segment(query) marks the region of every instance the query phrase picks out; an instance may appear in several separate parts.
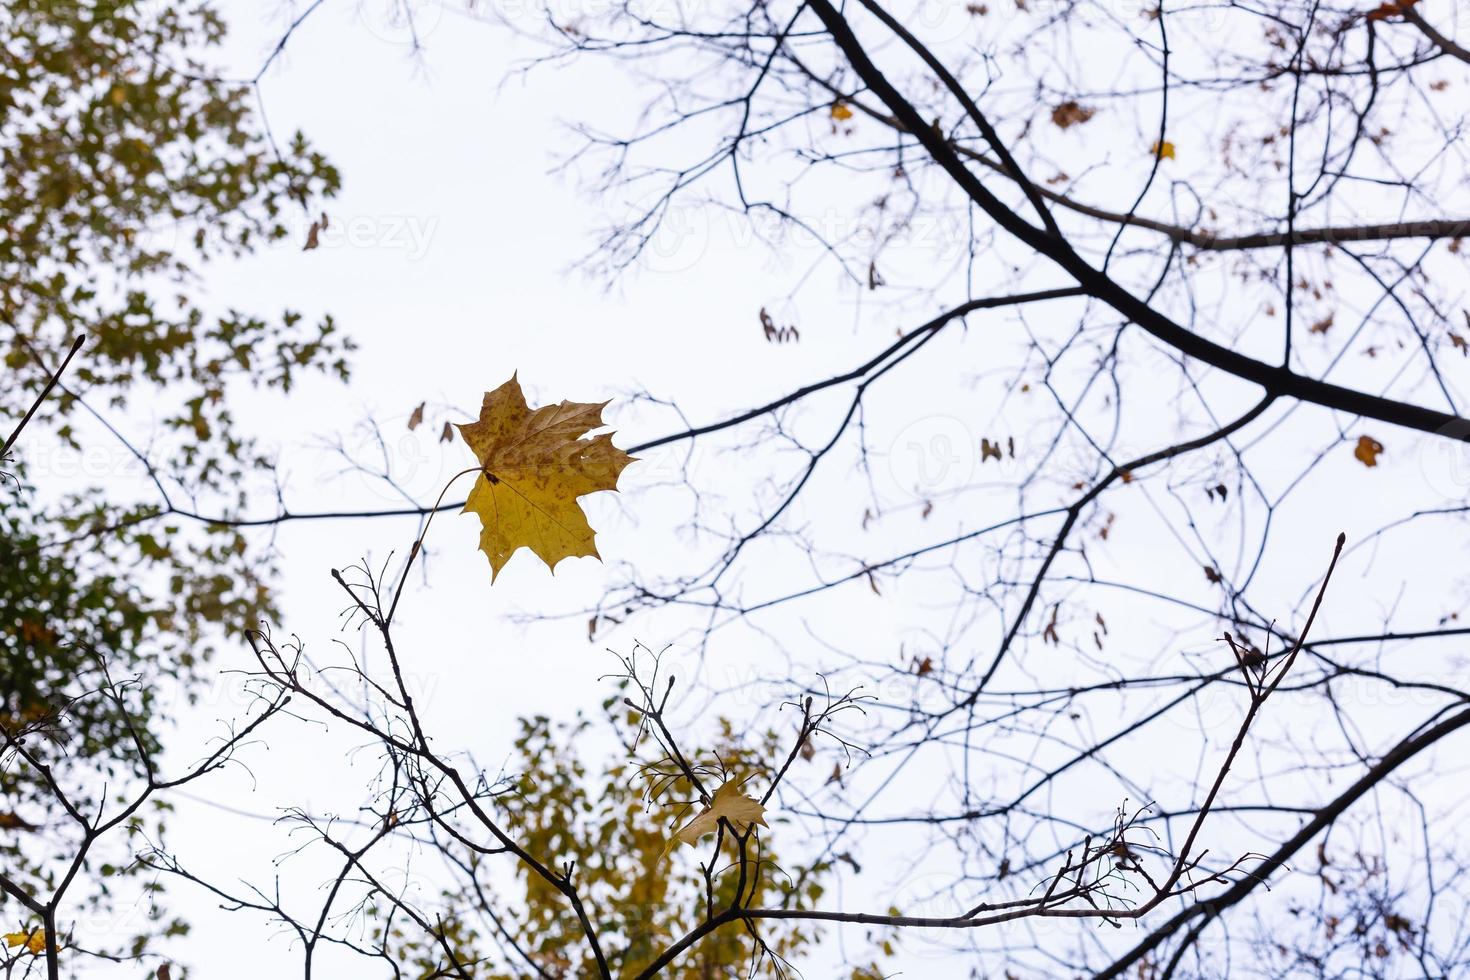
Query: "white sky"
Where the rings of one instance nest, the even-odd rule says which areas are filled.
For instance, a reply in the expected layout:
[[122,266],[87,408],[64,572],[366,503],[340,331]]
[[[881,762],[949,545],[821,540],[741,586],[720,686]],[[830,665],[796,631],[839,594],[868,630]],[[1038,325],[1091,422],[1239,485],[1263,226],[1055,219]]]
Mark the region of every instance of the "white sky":
[[[464,420],[481,395],[517,371],[531,401],[598,400],[644,389],[678,403],[692,422],[711,421],[857,363],[940,303],[919,295],[907,311],[859,310],[863,295],[821,263],[800,294],[790,295],[817,255],[807,242],[773,255],[715,210],[690,207],[676,216],[687,237],[662,240],[646,262],[612,286],[573,270],[619,203],[590,200],[576,175],[550,172],[571,141],[564,120],[592,120],[614,131],[639,109],[640,88],[612,66],[579,61],[516,78],[511,71],[536,50],[500,28],[462,18],[432,0],[418,3],[424,51],[412,56],[402,32],[382,18],[383,0],[329,0],[297,32],[263,84],[267,110],[278,138],[299,128],[341,168],[345,183],[319,250],[301,253],[300,237],[248,260],[213,265],[206,282],[210,303],[268,313],[284,305],[313,315],[329,311],[360,345],[350,386],[311,381],[282,408],[242,391],[244,402],[261,406],[249,424],[280,447],[293,509],[390,506],[401,502],[355,473],[329,480],[338,465],[319,445],[336,434],[363,448],[353,429],[372,416],[388,435],[392,472],[423,502],[469,458],[460,443],[437,444],[443,420]],[[565,563],[555,578],[523,552],[491,588],[474,518],[445,515],[434,524],[428,575],[405,599],[399,644],[424,693],[421,702],[443,744],[470,751],[491,771],[500,767],[517,716],[539,712],[565,717],[600,700],[598,676],[614,665],[604,648],[684,639],[690,617],[659,613],[589,643],[582,617],[517,628],[506,617],[522,611],[564,610],[594,601],[611,578],[607,567],[586,559]],[[270,861],[300,842],[278,826],[224,809],[275,817],[285,805],[351,816],[376,765],[370,754],[351,755],[355,740],[313,724],[286,722],[241,756],[250,766],[194,786],[215,805],[182,798],[166,845],[190,868],[224,883],[239,874],[266,888],[277,871]],[[967,446],[999,418],[1023,435],[1037,413],[1004,403],[985,382],[990,361],[1005,363],[1027,338],[987,337],[978,331],[937,341],[923,374],[896,379],[873,430],[887,492],[924,478],[907,449],[945,436]],[[802,648],[814,622],[826,641],[879,658],[916,641],[911,614],[929,599],[920,580],[879,597],[860,584],[765,621],[776,640],[758,650],[744,633],[712,648],[703,668],[717,684],[745,680],[789,652],[799,664],[818,659]],[[288,524],[278,529],[284,620],[276,629],[327,655],[344,602],[327,569],[406,550],[417,529],[412,519]],[[1332,506],[1299,507],[1277,516],[1293,530],[1261,574],[1281,586],[1283,619],[1297,609],[1338,529],[1365,529],[1404,494],[1386,479],[1366,482],[1349,456],[1313,474]],[[196,928],[179,952],[212,980],[291,974],[300,952],[253,913],[216,914],[180,883],[169,892]],[[625,474],[632,514],[597,498],[590,502],[604,555],[648,568],[676,567],[680,552],[656,493],[635,493],[673,475],[676,456],[661,454]],[[1150,533],[1119,555],[1097,546],[1099,576],[1146,567],[1157,582],[1200,574],[1195,545]],[[282,17],[246,0],[223,4],[237,32],[228,55],[238,74],[250,75],[280,31]],[[181,709],[177,746],[196,745],[241,709],[226,678],[197,709]],[[864,504],[839,493],[853,472],[840,466],[802,522],[813,530],[857,526]],[[693,467],[703,485],[736,497],[762,492],[758,477],[697,447]],[[1345,634],[1390,606],[1415,607],[1416,597],[1370,595],[1325,618],[1325,634]],[[968,975],[965,958],[935,959],[934,946],[916,942],[894,966],[926,980]],[[675,429],[673,415],[612,405],[625,445]],[[310,902],[323,869],[310,852],[279,865],[282,893]],[[1141,645],[1178,626],[1153,607],[1121,597],[1108,613],[1118,623],[1136,615]],[[801,323],[800,344],[768,345],[756,319],[761,306]],[[1384,467],[1435,474],[1455,461],[1426,459],[1400,434]],[[898,261],[919,268],[954,260],[939,243],[915,241]],[[1422,538],[1385,544],[1375,568],[1412,567]],[[1080,802],[1079,821],[1105,817],[1120,801],[1114,785]],[[1115,507],[1123,534],[1131,517],[1177,504],[1167,493]],[[915,540],[913,522],[868,540],[873,556]],[[741,582],[754,595],[772,594],[799,576],[776,567],[770,579]],[[1013,495],[999,480],[970,499],[1004,512]],[[1249,405],[1253,392],[1221,387],[1220,416]],[[1158,653],[1213,651],[1207,631]],[[955,491],[973,471],[965,459],[962,474],[935,476],[938,491]],[[410,435],[404,421],[426,399],[427,424]],[[1298,469],[1261,467],[1262,480],[1288,482]],[[728,710],[758,712],[766,687]],[[1188,755],[1198,746],[1163,743],[1158,756]],[[898,893],[921,894],[924,867]],[[1425,599],[1421,621],[1444,612]],[[908,799],[931,792],[920,775]],[[868,885],[848,881],[849,899]]]
[[[299,128],[342,169],[344,192],[327,206],[332,225],[318,250],[304,255],[294,241],[250,260],[216,266],[207,283],[212,302],[268,312],[278,306],[332,314],[361,347],[350,386],[309,382],[282,413],[252,418],[250,424],[278,440],[293,484],[287,501],[302,509],[401,504],[360,476],[318,484],[335,462],[311,447],[374,416],[390,438],[395,475],[426,501],[469,457],[458,441],[441,447],[436,438],[443,419],[464,420],[483,392],[517,371],[530,400],[598,400],[643,387],[678,402],[694,421],[713,419],[863,358],[884,335],[854,344],[849,314],[834,305],[835,323],[806,329],[803,344],[772,349],[760,333],[757,309],[779,303],[792,277],[763,251],[730,239],[737,231],[692,208],[688,240],[664,238],[651,258],[613,288],[570,267],[590,249],[608,218],[568,177],[549,173],[570,141],[563,120],[629,114],[637,93],[605,64],[541,71],[521,83],[506,76],[535,49],[513,43],[509,32],[424,5],[424,51],[416,57],[372,7],[331,1],[301,27],[263,86],[270,120],[279,137]],[[441,740],[473,750],[492,772],[505,759],[517,716],[540,712],[565,717],[606,695],[597,678],[615,665],[602,643],[588,644],[584,618],[519,631],[502,618],[520,609],[563,608],[596,599],[605,569],[590,559],[566,562],[555,577],[523,552],[491,588],[474,517],[438,519],[431,540],[431,589],[417,588],[405,602],[400,640],[427,696],[421,700]],[[271,816],[285,805],[351,816],[376,765],[371,752],[358,761],[339,753],[357,741],[288,722],[244,756],[252,772],[214,778],[193,788],[222,805]],[[320,653],[337,635],[343,599],[326,570],[409,546],[417,527],[412,519],[286,525],[280,530],[282,633],[295,632]],[[266,887],[274,874],[270,860],[298,842],[281,829],[181,799],[168,844],[192,870],[226,883],[236,874]],[[215,914],[181,883],[170,889],[196,928],[180,955],[213,979],[288,974],[299,969],[299,950],[252,913]],[[259,21],[255,3],[232,3],[237,65],[248,75],[281,21]],[[644,561],[638,529],[618,522],[614,508],[593,502],[603,554]],[[306,855],[281,866],[282,889],[310,909],[323,868]],[[214,729],[209,705],[191,716],[174,744],[195,744]],[[623,650],[637,637],[658,646],[665,638],[654,625],[606,641]],[[427,424],[410,436],[404,421],[421,399],[430,402]],[[627,471],[625,487],[666,465],[655,459]],[[673,427],[668,416],[635,434],[659,435]],[[239,711],[239,702],[226,699],[215,717]]]

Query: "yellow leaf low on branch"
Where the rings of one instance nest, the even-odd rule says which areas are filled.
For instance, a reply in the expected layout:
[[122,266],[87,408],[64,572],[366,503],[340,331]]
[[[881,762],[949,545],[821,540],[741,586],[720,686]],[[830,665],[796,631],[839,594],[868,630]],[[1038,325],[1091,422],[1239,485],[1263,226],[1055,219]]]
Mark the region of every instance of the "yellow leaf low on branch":
[[727,820],[737,833],[744,833],[751,825],[768,826],[764,818],[765,808],[762,804],[741,792],[739,781],[732,779],[723,783],[716,791],[710,805],[672,835],[664,851],[665,856],[682,842],[693,846],[702,836],[717,832],[721,818]]

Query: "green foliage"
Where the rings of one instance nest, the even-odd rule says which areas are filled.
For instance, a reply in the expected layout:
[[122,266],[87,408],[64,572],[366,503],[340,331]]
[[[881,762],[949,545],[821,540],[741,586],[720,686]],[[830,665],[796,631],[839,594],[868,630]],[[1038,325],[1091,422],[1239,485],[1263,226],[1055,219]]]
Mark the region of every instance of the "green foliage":
[[[515,748],[521,775],[498,801],[508,829],[529,852],[557,869],[574,862],[573,879],[615,977],[632,977],[704,918],[708,895],[699,863],[712,860],[714,838],[664,857],[667,840],[698,808],[696,791],[662,759],[625,760],[590,766],[575,748],[598,735],[590,722],[559,723],[537,717],[523,720]],[[495,858],[481,858],[472,867],[477,881],[445,896],[444,935],[462,962],[481,962],[475,977],[496,980],[527,976],[528,966],[514,951],[510,940],[551,977],[595,977],[597,970],[570,903],[555,888],[524,865],[516,869],[522,892],[511,902],[484,884]],[[811,907],[821,895],[829,864],[783,864],[776,856],[783,824],[774,819],[750,853],[752,868],[759,857],[759,879],[746,884],[745,905],[753,907]],[[680,980],[708,980],[778,972],[770,955],[759,956],[746,924],[729,923],[693,946],[660,975]],[[778,737],[771,732],[746,742],[723,720],[711,754],[722,770],[763,781],[771,776],[764,761],[782,756]],[[763,919],[754,926],[771,953],[780,960],[795,959],[818,938],[802,923]],[[731,906],[738,886],[737,850],[727,838],[715,863],[712,898],[717,912]],[[437,941],[418,938],[400,948],[403,963],[423,978],[445,965]]]
[[[54,717],[67,733],[54,739],[85,756],[103,755],[126,735],[117,712],[104,700],[85,698],[70,705],[64,693],[86,686],[86,678],[95,677],[99,663],[138,663],[139,658],[157,654],[159,631],[169,623],[168,609],[152,603],[136,583],[115,574],[106,555],[92,555],[87,567],[76,567],[50,550],[27,519],[31,514],[21,501],[9,500],[0,509],[0,540],[7,542],[9,561],[0,564],[0,601],[14,625],[0,636],[0,722],[13,732],[23,723]],[[127,703],[134,713],[149,714],[153,692],[144,687],[129,688]],[[37,752],[45,753],[54,740],[39,740]]]
[[[197,265],[218,254],[239,254],[288,235],[287,210],[338,189],[339,175],[297,134],[278,151],[252,118],[250,87],[216,81],[194,52],[220,42],[225,26],[208,5],[17,0],[0,13],[0,119],[6,151],[0,192],[7,233],[0,240],[0,318],[6,332],[5,357],[15,383],[6,387],[6,408],[41,384],[60,351],[78,331],[89,335],[88,348],[69,379],[82,390],[103,390],[112,403],[121,405],[134,385],[147,381],[191,391],[168,423],[196,435],[200,443],[228,442],[231,427],[223,387],[232,375],[286,390],[299,369],[318,367],[344,371],[329,321],[307,332],[290,312],[275,325],[240,312],[209,318],[191,296]],[[228,476],[229,464],[199,453],[193,475]],[[63,415],[74,406],[65,394],[54,405]]]
[[[337,190],[340,176],[301,136],[273,140],[255,115],[252,87],[215,78],[204,56],[224,39],[225,24],[208,3],[119,0],[9,0],[0,11],[0,366],[0,413],[13,427],[59,364],[74,335],[85,335],[85,346],[16,446],[0,496],[0,716],[8,726],[44,722],[47,734],[30,741],[50,763],[92,772],[92,784],[116,792],[141,761],[118,706],[94,696],[105,663],[146,750],[158,745],[157,695],[164,683],[198,691],[199,669],[222,635],[235,635],[270,613],[271,558],[230,524],[198,524],[175,512],[177,499],[227,518],[245,507],[248,482],[273,466],[232,412],[230,392],[242,385],[287,392],[304,371],[346,377],[348,350],[330,319],[313,325],[291,310],[270,318],[239,310],[209,311],[201,298],[201,269],[213,258],[243,254],[291,234],[291,218]],[[0,781],[0,810],[21,828],[0,828],[0,847],[7,873],[42,889],[67,852],[66,819],[30,767],[7,758]],[[144,481],[120,480],[121,462],[90,479],[74,479],[27,457],[33,445],[94,452],[105,439],[108,458],[136,465]],[[96,419],[145,402],[168,447],[138,449]],[[121,861],[95,882],[89,900],[100,901]]]

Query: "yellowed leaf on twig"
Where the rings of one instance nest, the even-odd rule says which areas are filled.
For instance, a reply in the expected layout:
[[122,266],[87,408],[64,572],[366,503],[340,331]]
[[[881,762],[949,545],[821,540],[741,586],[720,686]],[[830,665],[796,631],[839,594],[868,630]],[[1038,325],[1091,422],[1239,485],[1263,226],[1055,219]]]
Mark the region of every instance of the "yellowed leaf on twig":
[[723,783],[716,791],[710,805],[676,832],[670,839],[665,849],[665,856],[681,843],[693,845],[702,837],[717,831],[721,818],[727,820],[737,833],[744,833],[751,825],[768,826],[764,818],[765,808],[762,804],[741,792],[739,781],[732,779]]

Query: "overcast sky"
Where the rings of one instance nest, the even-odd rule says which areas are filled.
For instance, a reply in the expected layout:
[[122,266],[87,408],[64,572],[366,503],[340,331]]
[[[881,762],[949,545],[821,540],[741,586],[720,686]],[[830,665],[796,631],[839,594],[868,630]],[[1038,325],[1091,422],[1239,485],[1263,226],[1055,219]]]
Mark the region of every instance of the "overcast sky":
[[[423,503],[471,459],[461,444],[437,442],[443,420],[465,421],[483,393],[517,372],[531,402],[603,399],[645,388],[678,403],[693,421],[711,420],[862,359],[890,328],[856,344],[849,311],[805,306],[803,343],[773,350],[761,333],[757,310],[780,304],[792,283],[791,269],[697,206],[683,210],[646,259],[614,284],[573,268],[593,248],[617,201],[598,203],[582,193],[577,173],[552,173],[574,142],[565,123],[590,117],[613,128],[636,111],[637,90],[608,65],[564,65],[517,77],[512,71],[538,50],[500,27],[473,22],[434,3],[417,3],[422,49],[415,55],[403,31],[380,14],[384,3],[328,0],[294,35],[262,86],[271,125],[279,137],[299,128],[341,168],[345,182],[319,249],[304,254],[305,217],[295,239],[248,260],[214,264],[206,282],[209,302],[269,312],[276,306],[332,315],[360,346],[350,386],[308,382],[283,411],[271,400],[249,424],[279,446],[294,510],[402,505],[382,484],[351,472],[330,480],[343,463],[321,445],[339,437],[369,466],[378,461],[362,422],[375,418],[386,434],[392,475]],[[585,618],[521,629],[506,623],[507,614],[593,602],[605,582],[605,567],[590,559],[565,562],[553,579],[540,562],[523,551],[491,587],[474,517],[440,517],[430,540],[429,587],[414,589],[401,614],[403,645],[441,743],[471,750],[494,773],[505,758],[517,716],[541,712],[564,718],[607,694],[597,678],[615,665],[603,642],[588,643]],[[270,861],[301,841],[265,820],[233,815],[223,806],[273,819],[286,806],[351,816],[377,763],[374,754],[346,755],[354,739],[288,722],[242,758],[252,766],[193,787],[216,806],[183,799],[168,844],[190,868],[225,883],[238,875],[267,888],[276,872]],[[406,550],[418,529],[413,519],[285,525],[275,538],[283,569],[281,633],[294,633],[320,652],[339,637],[343,599],[327,569]],[[196,927],[183,956],[211,978],[256,977],[299,970],[299,949],[251,913],[213,914],[186,885],[175,885],[174,898]],[[230,61],[239,75],[252,75],[284,23],[252,2],[230,2]],[[606,501],[592,501],[601,552],[631,561],[648,557],[638,528]],[[196,744],[241,707],[234,678],[217,684],[218,702],[189,714],[173,746]],[[310,850],[279,868],[283,892],[310,903],[327,867]],[[617,437],[623,446],[675,428],[674,416],[644,413],[636,430]],[[670,477],[669,460],[656,457],[627,471],[624,486]],[[681,627],[667,624],[607,641],[623,650],[636,638],[658,646]],[[426,425],[409,434],[406,419],[420,401],[428,401]],[[615,401],[608,414],[616,421],[634,416]]]
[[[344,185],[318,249],[305,253],[306,215],[296,237],[248,259],[211,264],[204,285],[209,304],[268,313],[280,307],[333,316],[359,346],[350,385],[310,380],[286,402],[239,391],[252,428],[280,452],[287,505],[294,510],[400,506],[406,501],[381,482],[345,467],[334,441],[367,467],[384,461],[397,484],[422,504],[471,459],[461,443],[437,441],[444,421],[467,421],[483,393],[517,372],[531,402],[615,400],[608,412],[625,447],[679,428],[675,411],[626,400],[639,390],[676,404],[690,423],[710,422],[856,364],[939,306],[938,297],[910,296],[900,310],[875,306],[806,240],[771,251],[715,208],[682,207],[646,256],[613,283],[576,268],[627,199],[586,194],[590,171],[556,168],[576,142],[566,123],[587,120],[614,132],[635,118],[646,90],[615,66],[577,60],[517,73],[538,49],[503,26],[474,21],[433,0],[415,0],[420,48],[384,12],[388,0],[327,0],[295,33],[262,82],[265,110],[278,138],[300,128],[342,170]],[[554,577],[529,553],[515,557],[492,589],[475,518],[447,514],[435,521],[425,568],[403,601],[399,644],[440,744],[469,752],[492,773],[504,763],[517,716],[541,712],[563,717],[598,703],[613,659],[604,649],[675,643],[674,655],[717,685],[740,684],[786,656],[803,665],[846,650],[885,657],[916,648],[912,612],[927,609],[922,583],[880,595],[860,584],[766,619],[760,645],[738,631],[700,660],[686,641],[697,616],[669,610],[588,641],[585,616],[518,625],[516,615],[574,610],[597,601],[620,561],[647,568],[678,567],[677,502],[654,488],[677,475],[687,448],[655,452],[625,473],[628,509],[604,495],[587,501],[608,566],[588,559],[565,562]],[[248,764],[190,788],[165,844],[193,871],[224,883],[238,876],[309,904],[332,862],[310,849],[276,866],[271,862],[305,840],[273,821],[288,807],[352,817],[377,764],[347,733],[287,720],[240,756]],[[1014,511],[1013,468],[976,492],[978,436],[1003,430],[1024,433],[1036,415],[987,382],[989,364],[1018,361],[1028,335],[990,336],[977,327],[937,341],[924,373],[885,381],[886,413],[872,419],[878,481],[913,521],[927,498],[967,489],[984,505]],[[328,569],[405,553],[419,528],[413,518],[288,523],[273,532],[282,570],[279,635],[296,635],[327,659],[334,641],[357,645]],[[1385,479],[1367,483],[1351,458],[1334,459],[1313,473],[1330,505],[1291,509],[1278,517],[1295,532],[1259,575],[1281,585],[1283,615],[1299,607],[1337,530],[1401,500]],[[196,926],[180,951],[210,980],[283,975],[298,969],[299,949],[252,913],[215,914],[207,900],[178,883],[171,899]],[[252,76],[289,21],[290,11],[225,0],[233,30],[225,73]],[[1142,531],[1122,557],[1098,546],[1095,568],[1104,579],[1120,560],[1160,581],[1200,574],[1194,543]],[[171,749],[177,762],[243,709],[237,678],[224,674],[195,708],[180,707]],[[839,493],[857,470],[840,464],[797,523],[815,534],[833,526],[868,531],[860,497]],[[689,459],[706,490],[731,494],[730,513],[747,513],[762,478],[699,444]],[[968,976],[967,960],[936,957],[943,943],[916,938],[898,965],[924,980]],[[1415,489],[1443,499],[1460,485],[1434,481],[1457,461],[1426,458],[1405,436],[1385,464],[1429,474]],[[896,267],[953,264],[956,230],[939,228],[897,249]],[[1121,595],[1109,615],[1137,616],[1140,643],[1172,635],[1179,622]],[[1416,596],[1370,596],[1323,627],[1344,634],[1388,605],[1414,612]],[[802,328],[799,344],[769,345],[757,317],[763,307]],[[916,867],[879,892],[920,908],[928,868]],[[757,686],[721,707],[736,716],[775,704],[784,692]],[[776,594],[797,571],[776,565],[739,585],[754,595]],[[1423,538],[1384,543],[1378,562],[1411,568]],[[914,542],[908,525],[889,536],[876,526],[864,546],[875,556]],[[1273,493],[1298,479],[1300,459],[1257,473]],[[1159,646],[1159,656],[1216,655],[1205,632],[1191,642]],[[1121,800],[1110,784],[1076,818],[1104,818]],[[1255,393],[1221,385],[1218,416],[1246,407]],[[1163,512],[1178,502],[1144,488],[1133,507]],[[905,800],[939,792],[915,772]],[[830,425],[836,400],[811,408],[813,425]],[[148,432],[147,406],[132,407],[135,434]],[[240,650],[227,650],[221,669],[249,667]],[[847,880],[843,897],[862,904],[864,882]],[[426,401],[426,424],[410,433],[407,418]],[[372,419],[385,437],[385,456],[363,425]],[[929,458],[934,446],[964,447],[957,457]],[[1353,478],[1351,499],[1329,495],[1346,478]],[[262,488],[259,514],[273,513],[277,502]],[[1192,749],[1162,742],[1159,760]],[[1159,392],[1162,431],[1172,396]],[[1138,527],[1119,504],[1119,528]],[[804,834],[798,823],[773,832]]]

